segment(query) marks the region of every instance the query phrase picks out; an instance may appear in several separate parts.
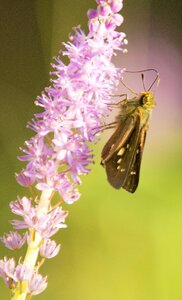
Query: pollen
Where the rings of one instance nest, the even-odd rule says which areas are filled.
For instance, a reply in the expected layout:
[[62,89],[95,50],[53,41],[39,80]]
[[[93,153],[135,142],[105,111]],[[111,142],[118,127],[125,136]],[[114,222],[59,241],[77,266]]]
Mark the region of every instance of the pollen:
[[118,159],[117,163],[120,164],[122,160],[122,158]]
[[136,173],[137,172],[133,171],[129,174],[134,175],[136,175]]
[[126,147],[128,149],[130,146],[128,143]]
[[120,170],[121,167],[119,166],[117,166],[117,170]]
[[139,153],[139,149],[137,149],[136,154],[138,154]]
[[125,150],[125,148],[123,146],[118,152],[117,154],[118,156],[122,156],[124,154]]
[[126,169],[121,169],[120,172],[124,172],[125,170]]

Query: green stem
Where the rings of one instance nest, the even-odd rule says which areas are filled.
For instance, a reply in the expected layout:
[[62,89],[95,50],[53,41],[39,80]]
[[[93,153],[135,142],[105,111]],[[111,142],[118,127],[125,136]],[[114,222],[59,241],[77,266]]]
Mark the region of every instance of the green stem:
[[[33,229],[30,229],[30,240],[25,257],[23,263],[27,266],[29,270],[34,270],[35,268],[39,253],[39,249],[42,238],[40,234]],[[37,211],[38,216],[44,215],[48,213],[48,211],[50,204],[50,199],[53,191],[51,188],[50,190],[44,191],[42,192],[38,206]],[[13,296],[10,300],[25,300],[30,299],[29,295],[28,294],[28,282],[24,281],[25,282],[19,282],[16,287],[13,291]]]

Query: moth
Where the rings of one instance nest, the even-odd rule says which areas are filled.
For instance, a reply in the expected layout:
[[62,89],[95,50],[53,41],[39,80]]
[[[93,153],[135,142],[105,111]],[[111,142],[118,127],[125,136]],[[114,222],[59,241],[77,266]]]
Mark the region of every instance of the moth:
[[131,99],[126,99],[118,103],[120,111],[116,119],[109,128],[115,126],[115,130],[104,147],[101,154],[101,164],[105,169],[109,183],[116,189],[123,188],[130,193],[134,193],[137,188],[139,181],[140,168],[147,132],[149,125],[149,120],[153,109],[155,105],[154,96],[150,90],[142,92]]

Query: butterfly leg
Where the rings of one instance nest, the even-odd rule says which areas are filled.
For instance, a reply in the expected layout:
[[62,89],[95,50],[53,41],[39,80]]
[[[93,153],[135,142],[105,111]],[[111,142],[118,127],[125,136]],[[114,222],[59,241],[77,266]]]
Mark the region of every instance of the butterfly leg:
[[112,97],[125,97],[123,99],[116,103],[108,104],[108,107],[111,108],[120,108],[122,103],[122,102],[127,100],[127,94],[123,94],[119,95],[112,95]]
[[97,130],[94,134],[94,135],[98,133],[99,132],[103,132],[105,130],[115,128],[117,124],[117,122],[113,122],[103,125],[100,126],[94,129],[98,129]]

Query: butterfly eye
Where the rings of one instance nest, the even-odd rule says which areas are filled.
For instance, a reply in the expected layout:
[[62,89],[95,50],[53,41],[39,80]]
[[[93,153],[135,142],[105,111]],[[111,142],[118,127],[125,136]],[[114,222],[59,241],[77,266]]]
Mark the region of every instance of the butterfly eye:
[[139,101],[141,106],[147,103],[148,100],[147,99],[146,95],[142,95]]

